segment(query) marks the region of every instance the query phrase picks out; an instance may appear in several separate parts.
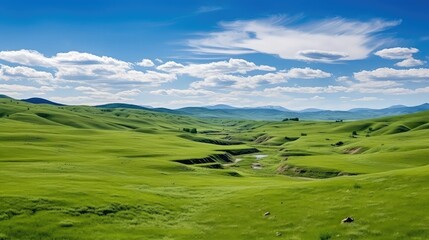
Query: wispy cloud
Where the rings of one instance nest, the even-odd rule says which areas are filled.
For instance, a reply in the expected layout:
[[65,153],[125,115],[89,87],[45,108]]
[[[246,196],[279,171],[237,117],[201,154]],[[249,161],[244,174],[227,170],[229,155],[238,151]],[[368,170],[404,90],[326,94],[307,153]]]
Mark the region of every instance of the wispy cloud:
[[219,6],[202,6],[198,8],[196,12],[197,13],[202,14],[200,13],[205,13],[217,11],[222,10],[223,8]]
[[324,62],[332,62],[342,60],[353,60],[366,58],[374,49],[391,40],[392,39],[380,37],[380,33],[389,28],[400,24],[400,21],[388,21],[377,19],[366,22],[337,18],[299,24],[285,17],[279,16],[266,19],[244,20],[220,23],[221,31],[205,33],[198,38],[188,40],[187,44],[191,52],[202,54],[232,54],[263,53],[277,55],[285,59],[289,59]]

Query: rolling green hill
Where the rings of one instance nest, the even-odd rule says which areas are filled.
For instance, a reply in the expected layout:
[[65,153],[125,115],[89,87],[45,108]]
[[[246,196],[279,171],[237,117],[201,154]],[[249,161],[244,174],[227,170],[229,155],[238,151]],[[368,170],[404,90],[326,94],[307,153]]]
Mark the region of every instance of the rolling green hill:
[[[316,109],[307,109],[300,111],[294,111],[278,106],[267,106],[251,108],[239,108],[221,104],[212,106],[202,107],[186,107],[178,109],[159,108],[155,108],[124,103],[110,103],[94,106],[98,108],[111,109],[137,109],[155,112],[179,115],[184,115],[201,118],[231,119],[238,120],[255,120],[278,121],[288,118],[298,118],[302,120],[358,120],[375,118],[400,115],[404,114],[415,113],[423,111],[429,111],[429,103],[425,103],[417,106],[407,106],[399,105],[381,109],[358,108],[345,111],[326,110]],[[36,104],[45,104],[61,106],[65,105],[41,98],[30,98],[21,100],[23,101]],[[10,97],[2,95],[8,99]]]
[[[142,109],[39,105],[0,97],[0,239],[429,239],[429,205],[429,159],[429,112],[349,122],[293,121],[261,121],[195,118],[187,115],[163,113]],[[353,217],[353,223],[340,223],[347,216]],[[197,134],[183,130],[196,128]]]

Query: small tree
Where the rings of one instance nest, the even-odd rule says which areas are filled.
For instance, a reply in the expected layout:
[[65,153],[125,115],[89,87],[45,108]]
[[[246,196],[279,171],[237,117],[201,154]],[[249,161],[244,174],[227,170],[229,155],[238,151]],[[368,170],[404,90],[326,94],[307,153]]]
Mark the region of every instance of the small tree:
[[352,134],[354,136],[358,135],[356,131],[353,131]]
[[190,131],[190,133],[195,133],[193,134],[197,133],[197,129],[196,128],[192,128]]

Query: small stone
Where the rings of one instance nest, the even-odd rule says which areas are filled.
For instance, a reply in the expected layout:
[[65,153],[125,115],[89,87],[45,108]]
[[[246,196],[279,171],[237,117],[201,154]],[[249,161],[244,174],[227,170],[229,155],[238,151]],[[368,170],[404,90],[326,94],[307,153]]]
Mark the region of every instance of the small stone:
[[270,214],[270,212],[266,212],[265,211],[264,216],[269,216]]
[[276,236],[278,237],[283,235],[282,234],[281,232],[276,232]]

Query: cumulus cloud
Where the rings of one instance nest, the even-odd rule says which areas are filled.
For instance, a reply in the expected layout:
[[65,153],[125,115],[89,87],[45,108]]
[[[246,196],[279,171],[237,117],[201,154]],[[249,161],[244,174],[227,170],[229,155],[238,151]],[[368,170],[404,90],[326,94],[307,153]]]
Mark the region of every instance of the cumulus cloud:
[[185,74],[194,77],[199,77],[199,78],[216,75],[223,74],[228,74],[235,73],[246,74],[247,72],[259,70],[260,71],[273,71],[277,70],[273,67],[265,65],[256,65],[255,63],[247,61],[243,59],[234,59],[232,58],[227,61],[221,61],[199,64],[192,64],[184,65],[171,61],[165,63],[157,67],[157,69],[167,72],[178,74]]
[[398,60],[403,60],[401,61],[396,63],[395,66],[404,67],[413,67],[420,66],[424,64],[424,61],[423,61],[413,58],[413,54],[414,54],[420,51],[416,48],[412,48],[396,47],[395,48],[391,48],[383,49],[374,53],[376,55],[385,59]]
[[395,66],[404,67],[411,67],[420,66],[424,64],[424,61],[423,61],[416,59],[415,59],[411,57],[411,58],[406,59],[395,64]]
[[33,94],[42,95],[48,92],[55,90],[55,88],[54,87],[44,86],[38,87],[25,85],[15,84],[0,84],[0,93],[5,94],[12,97],[19,97],[23,95],[21,94]]
[[42,84],[46,84],[49,81],[53,80],[53,76],[51,73],[42,71],[38,71],[32,68],[22,66],[12,67],[5,65],[0,64],[0,80],[7,80],[5,81],[14,80],[27,80],[36,81]]
[[288,72],[287,70],[286,78],[307,79],[322,78],[326,78],[331,77],[331,73],[328,73],[323,71],[319,69],[314,69],[306,67],[307,68],[291,68]]
[[379,68],[371,71],[366,70],[354,73],[354,78],[360,81],[366,82],[370,81],[385,80],[401,81],[422,80],[429,80],[429,68],[419,68],[403,69],[383,68]]
[[[0,75],[6,80],[35,80],[40,83],[48,81],[81,83],[106,86],[145,85],[154,86],[173,81],[182,76],[188,76],[197,79],[191,84],[191,88],[206,88],[222,86],[236,88],[254,88],[264,84],[276,84],[285,82],[289,79],[303,79],[326,78],[332,75],[319,69],[305,68],[295,68],[277,71],[275,67],[257,64],[243,59],[232,58],[228,60],[203,63],[191,63],[185,64],[169,61],[158,66],[152,70],[139,71],[134,68],[135,64],[107,56],[99,56],[89,53],[73,51],[58,53],[51,57],[47,57],[37,51],[27,50],[18,51],[2,51],[0,55],[1,60],[24,65],[15,67],[2,65]],[[143,66],[155,66],[150,59],[144,59],[135,65]],[[34,68],[43,68],[48,71],[39,71]]]
[[263,74],[259,74],[247,76],[240,75],[220,74],[213,74],[206,77],[201,81],[192,82],[191,87],[196,88],[208,88],[221,87],[244,88],[255,88],[261,85],[268,84],[275,84],[287,82],[288,79],[305,79],[326,78],[331,76],[331,74],[318,69],[304,68],[293,68],[289,70],[284,70]]
[[344,86],[339,86],[327,85],[329,86],[311,87],[280,87],[280,86],[272,88],[267,88],[262,91],[262,94],[266,94],[273,95],[273,96],[285,93],[298,93],[311,94],[330,93],[345,92],[349,90],[350,89]]
[[202,89],[158,89],[160,90],[155,90],[150,92],[151,94],[158,95],[165,95],[184,96],[202,96],[213,95],[217,94],[215,92]]
[[274,73],[271,73],[254,75],[250,76],[232,75],[224,75],[212,76],[208,77],[201,81],[192,82],[191,87],[196,88],[215,88],[220,87],[243,88],[255,88],[262,84],[272,84],[279,83],[287,81],[286,74],[285,72],[278,72]]
[[148,59],[143,59],[143,60],[135,64],[139,65],[137,66],[147,67],[151,67],[155,65],[152,60]]
[[38,88],[31,86],[22,85],[12,84],[0,84],[0,90],[2,93],[13,92],[19,92],[34,91],[38,90]]
[[[112,84],[118,83],[123,84],[127,83],[152,85],[156,86],[166,82],[176,80],[176,75],[172,74],[155,71],[139,71],[134,69],[132,63],[106,56],[99,56],[88,53],[74,51],[59,53],[51,57],[47,57],[37,51],[29,50],[21,50],[17,51],[0,51],[0,59],[6,61],[23,65],[37,67],[48,67],[53,73],[39,71],[23,66],[16,67],[14,74],[10,73],[12,69],[3,75],[9,74],[8,79],[17,79],[20,77],[30,79],[38,78],[41,82],[43,79],[47,80],[54,79],[58,81],[72,81],[76,82],[83,81],[87,82],[92,81],[97,83]],[[1,69],[8,69],[6,66]],[[144,64],[148,64],[147,60]]]
[[201,37],[189,40],[187,44],[192,52],[203,54],[234,54],[263,53],[277,55],[285,59],[290,59],[325,62],[331,62],[341,60],[349,60],[364,59],[377,47],[390,40],[388,39],[379,37],[379,33],[390,27],[398,25],[401,21],[387,21],[378,19],[365,22],[348,20],[341,18],[336,18],[301,24],[297,24],[283,17],[273,17],[266,19],[244,20],[220,23],[221,31],[205,33]]
[[140,94],[142,90],[137,89],[133,89],[122,91],[112,93],[111,91],[97,89],[92,87],[84,86],[79,86],[74,89],[83,93],[87,95],[85,100],[94,99],[99,99],[105,101],[127,101],[132,100],[130,97],[136,96]]
[[0,51],[0,59],[8,62],[20,64],[28,66],[36,66],[51,67],[52,65],[51,61],[42,54],[36,51],[32,50],[20,49],[22,50],[12,51]]
[[413,54],[419,52],[419,50],[415,48],[408,48],[400,47],[397,47],[393,48],[388,48],[380,50],[374,53],[376,55],[382,58],[388,59],[392,59],[394,60],[411,58]]

